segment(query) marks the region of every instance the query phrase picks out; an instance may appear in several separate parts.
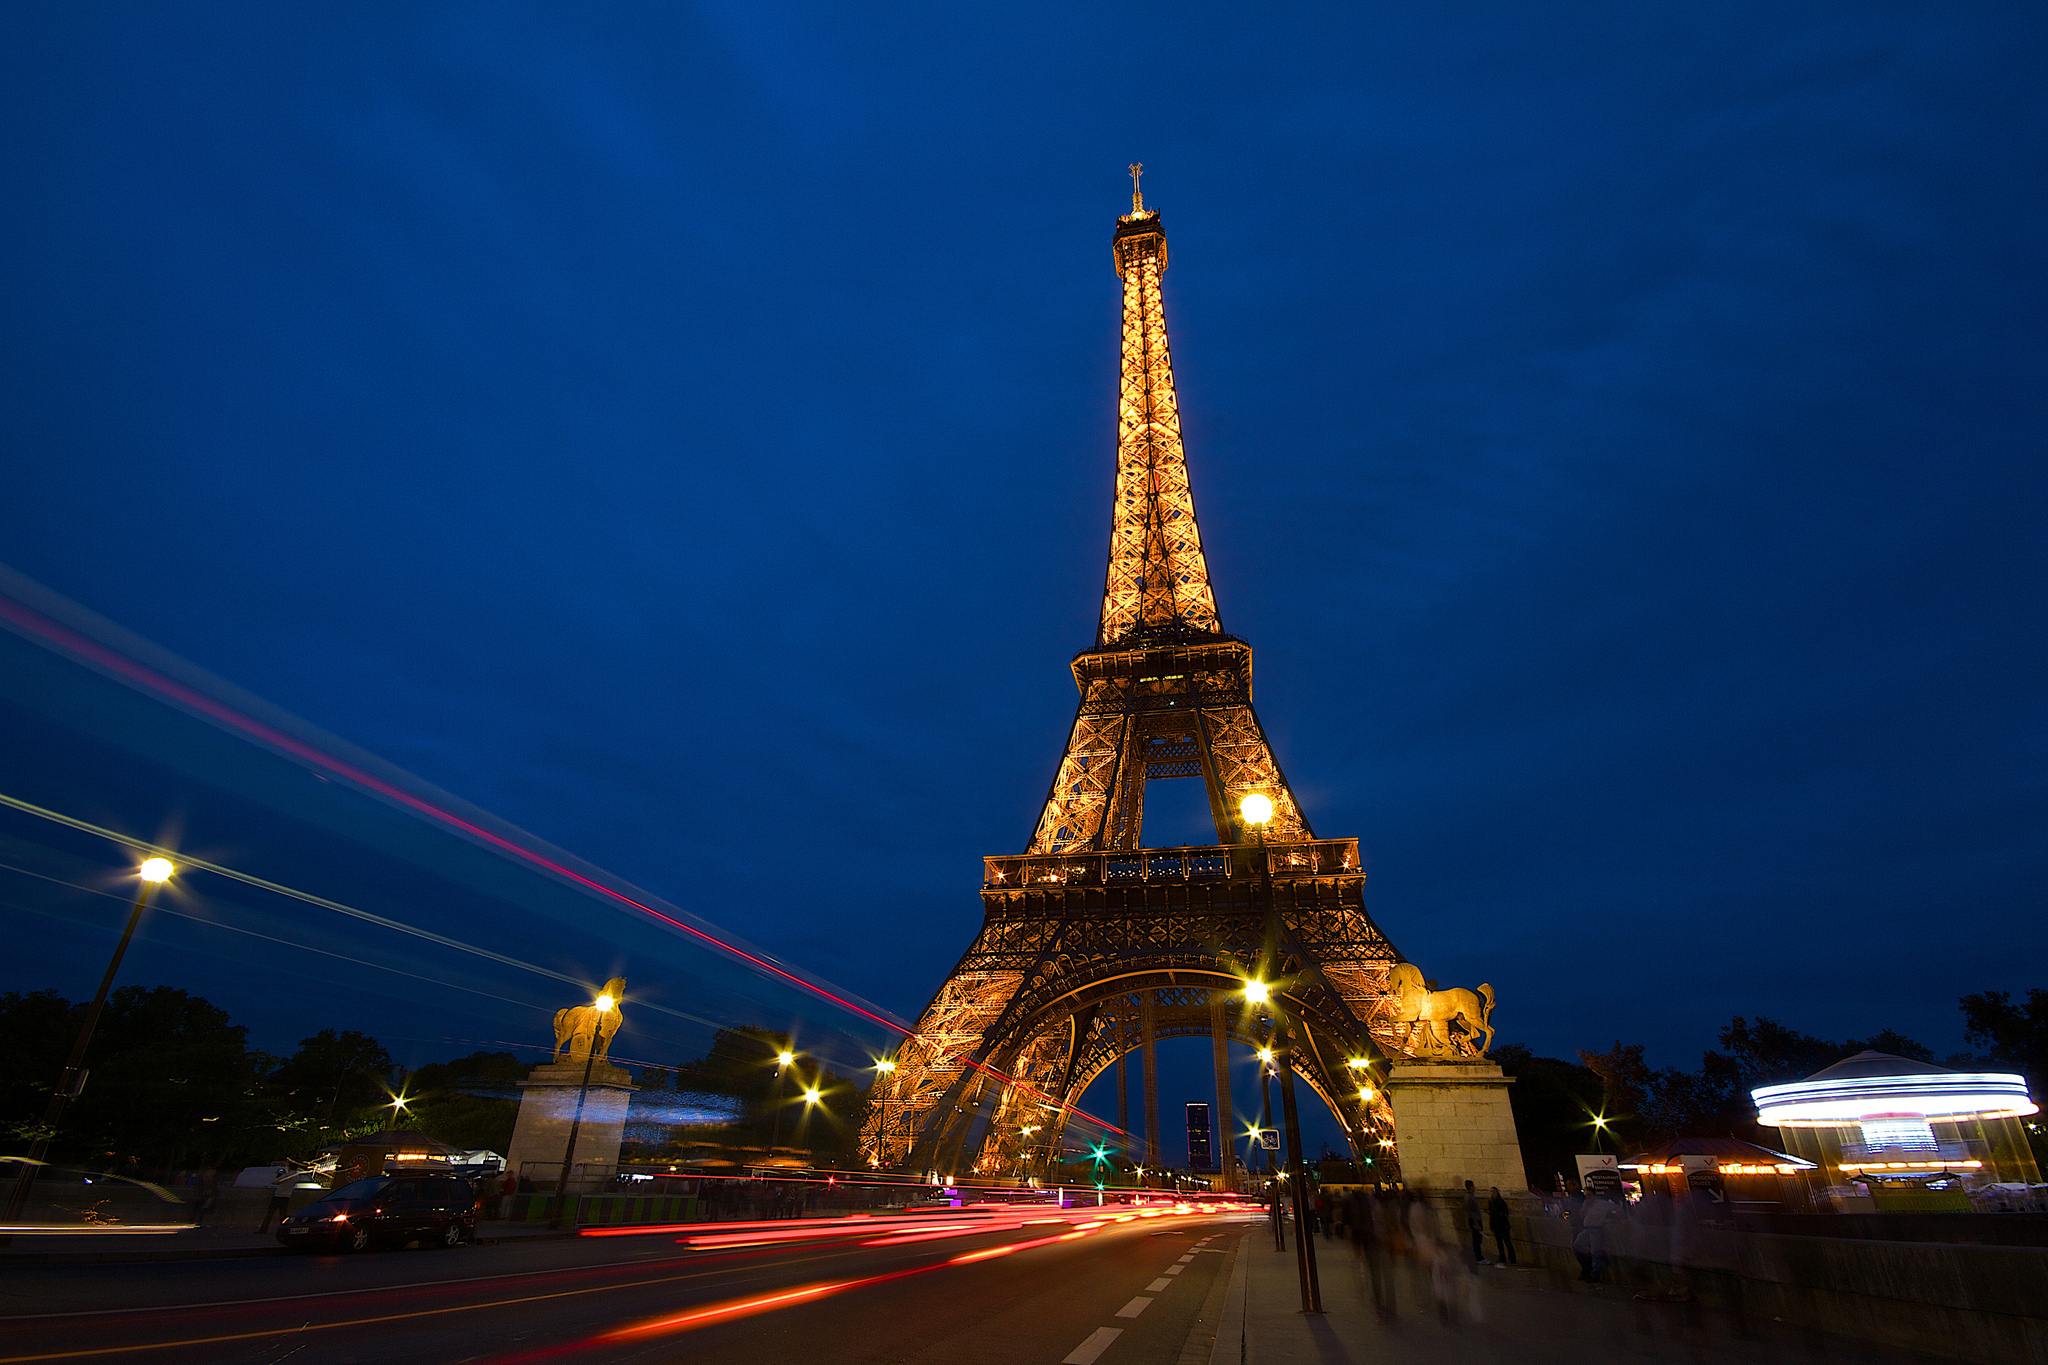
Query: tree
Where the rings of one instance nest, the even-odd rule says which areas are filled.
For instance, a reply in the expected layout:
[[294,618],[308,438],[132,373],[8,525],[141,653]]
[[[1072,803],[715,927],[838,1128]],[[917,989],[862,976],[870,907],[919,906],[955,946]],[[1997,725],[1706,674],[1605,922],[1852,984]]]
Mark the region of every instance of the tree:
[[2036,988],[2028,990],[2025,1003],[2016,1005],[2007,991],[1988,991],[1962,996],[1958,1004],[1965,1018],[1965,1040],[1973,1046],[1984,1050],[1992,1059],[2022,1073],[2038,1096],[2042,1083],[2048,1081],[2048,990]]
[[402,1092],[408,1097],[407,1123],[428,1135],[463,1150],[487,1150],[506,1154],[518,1115],[518,1084],[530,1069],[509,1052],[478,1052],[448,1062],[425,1065],[407,1077]]
[[[1992,1060],[2021,1072],[2038,1103],[2048,1080],[2048,990],[2030,988],[2024,1004],[2014,1004],[2008,991],[1987,991],[1962,997],[1959,1003],[1965,1019],[1965,1039],[1972,1045],[1988,1052]],[[2038,1166],[2048,1167],[2048,1125],[2037,1117],[2023,1121]]]
[[373,1130],[390,1116],[390,1100],[386,1079],[396,1066],[379,1040],[357,1031],[339,1031],[329,1028],[301,1040],[298,1051],[273,1072],[270,1082],[285,1094],[317,1148],[338,1134]]
[[[789,1035],[751,1025],[720,1029],[705,1057],[674,1067],[674,1086],[679,1090],[733,1097],[740,1101],[742,1113],[738,1125],[750,1142],[767,1143],[776,1129],[775,1112],[781,1108],[781,1139],[786,1144],[798,1140],[820,1158],[850,1157],[857,1150],[858,1134],[866,1113],[867,1092],[802,1053],[778,1089],[776,1074],[778,1053],[798,1050]],[[807,1105],[799,1098],[806,1087],[816,1087],[821,1092],[818,1106]]]
[[1557,1175],[1572,1176],[1576,1170],[1574,1155],[1596,1151],[1593,1118],[1600,1108],[1604,1092],[1600,1076],[1590,1068],[1554,1058],[1536,1056],[1525,1046],[1515,1044],[1493,1048],[1490,1056],[1515,1083],[1508,1090],[1530,1189],[1552,1189]]
[[[97,1169],[156,1175],[179,1167],[245,1164],[274,1156],[280,1139],[275,1115],[262,1085],[262,1073],[273,1060],[246,1047],[246,1031],[211,1003],[175,988],[130,986],[112,991],[94,1035],[84,1091],[67,1108],[51,1147],[53,1159]],[[38,1122],[88,1008],[46,991],[0,997],[0,1043],[15,1061],[4,1090],[5,1122],[17,1136],[27,1136]]]

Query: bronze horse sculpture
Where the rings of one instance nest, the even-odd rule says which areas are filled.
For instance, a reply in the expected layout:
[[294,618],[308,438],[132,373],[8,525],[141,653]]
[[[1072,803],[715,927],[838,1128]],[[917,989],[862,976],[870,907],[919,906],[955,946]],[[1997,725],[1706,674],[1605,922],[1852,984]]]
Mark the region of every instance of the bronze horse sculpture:
[[1409,1050],[1420,1056],[1482,1056],[1490,1047],[1495,1031],[1490,1021],[1495,997],[1491,985],[1481,984],[1476,993],[1468,989],[1431,990],[1420,969],[1407,962],[1392,967],[1389,984],[1396,1003],[1394,1021],[1406,1025]]
[[624,994],[624,978],[612,978],[605,985],[601,994],[611,1002],[608,1008],[601,1010],[594,1004],[565,1008],[558,1011],[554,1018],[556,1045],[554,1061],[560,1062],[566,1044],[570,1061],[581,1057],[601,1062],[607,1058],[610,1042],[622,1025],[622,1015],[618,1003]]

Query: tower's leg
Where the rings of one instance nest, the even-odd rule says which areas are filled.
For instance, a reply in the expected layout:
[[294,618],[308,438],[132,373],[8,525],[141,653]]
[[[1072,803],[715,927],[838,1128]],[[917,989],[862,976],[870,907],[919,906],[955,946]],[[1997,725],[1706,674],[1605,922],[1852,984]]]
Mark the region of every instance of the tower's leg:
[[1127,1144],[1130,1127],[1127,1076],[1124,1056],[1118,1055],[1113,1067],[1116,1093],[1117,1125],[1123,1131]]
[[1223,992],[1211,990],[1210,1009],[1216,1091],[1216,1108],[1211,1142],[1220,1175],[1220,1186],[1223,1191],[1235,1191],[1237,1187],[1234,1120],[1229,1070],[1228,1041],[1225,1025]]
[[1154,991],[1148,989],[1140,993],[1146,1160],[1147,1169],[1158,1167],[1161,1160],[1156,1043],[1156,999]]

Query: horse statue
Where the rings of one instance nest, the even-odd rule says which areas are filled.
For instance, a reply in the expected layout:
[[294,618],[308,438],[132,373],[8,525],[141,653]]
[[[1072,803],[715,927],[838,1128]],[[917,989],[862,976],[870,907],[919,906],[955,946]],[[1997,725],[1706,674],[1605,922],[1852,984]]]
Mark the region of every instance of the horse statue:
[[[1495,1032],[1489,1020],[1496,1000],[1491,985],[1481,984],[1475,992],[1467,989],[1433,990],[1420,969],[1410,963],[1399,963],[1390,970],[1390,987],[1396,1006],[1394,1023],[1406,1025],[1408,1049],[1417,1056],[1482,1056],[1490,1046]],[[1473,1034],[1484,1035],[1475,1041]]]
[[566,1044],[570,1061],[589,1057],[595,1061],[606,1061],[610,1043],[622,1025],[622,1014],[618,1004],[624,993],[624,978],[613,978],[606,983],[601,993],[613,1003],[602,1011],[594,1004],[560,1009],[554,1017],[556,1048],[554,1060],[559,1064]]

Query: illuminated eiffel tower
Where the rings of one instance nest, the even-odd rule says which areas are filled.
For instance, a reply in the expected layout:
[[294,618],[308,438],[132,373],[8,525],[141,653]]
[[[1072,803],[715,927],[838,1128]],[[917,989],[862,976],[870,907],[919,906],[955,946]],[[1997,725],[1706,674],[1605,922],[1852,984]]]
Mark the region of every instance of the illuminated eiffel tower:
[[[1136,1049],[1144,1062],[1145,1134],[1154,1145],[1159,1131],[1154,1045],[1160,1037],[1209,1036],[1214,1045],[1219,1153],[1235,1149],[1225,1039],[1262,1046],[1269,1024],[1242,997],[1246,979],[1270,980],[1299,1027],[1298,1072],[1339,1116],[1359,1154],[1393,1132],[1383,1093],[1361,1084],[1360,1066],[1402,1049],[1392,1017],[1387,975],[1402,960],[1366,914],[1356,839],[1316,839],[1286,780],[1252,706],[1252,648],[1222,630],[1209,580],[1184,455],[1161,294],[1168,245],[1158,211],[1145,209],[1135,165],[1132,212],[1119,218],[1111,243],[1123,294],[1117,470],[1106,585],[1096,641],[1071,662],[1080,705],[1027,853],[985,858],[983,928],[876,1086],[862,1142],[874,1165],[995,1177],[1028,1174],[1057,1150],[1070,1108],[1104,1069]],[[1140,849],[1147,784],[1166,779],[1201,779],[1217,832],[1213,846]],[[1275,808],[1260,845],[1238,815],[1243,796],[1262,792]],[[1268,871],[1282,925],[1277,944],[1266,942],[1261,888]]]

